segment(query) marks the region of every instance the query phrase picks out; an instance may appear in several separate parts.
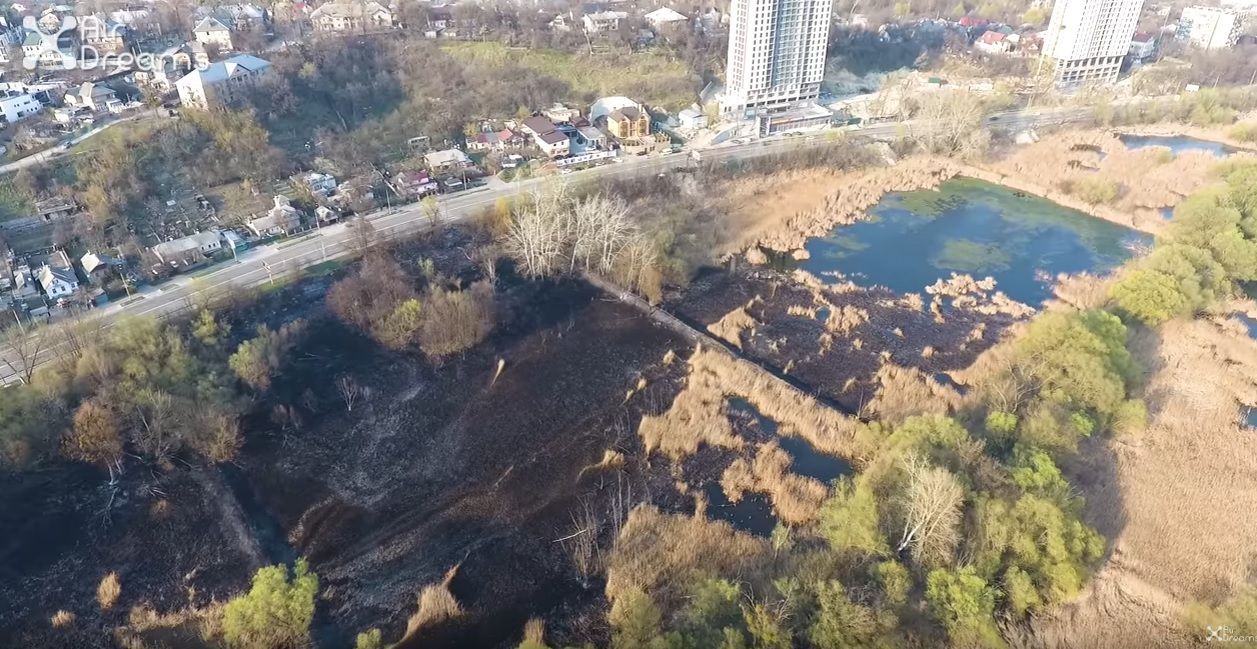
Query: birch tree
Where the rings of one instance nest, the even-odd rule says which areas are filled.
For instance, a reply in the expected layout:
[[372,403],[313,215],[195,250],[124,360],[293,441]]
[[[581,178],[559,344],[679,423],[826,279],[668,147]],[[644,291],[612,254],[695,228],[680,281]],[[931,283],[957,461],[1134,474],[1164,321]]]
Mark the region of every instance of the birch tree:
[[919,456],[912,454],[905,461],[908,481],[900,500],[904,519],[900,541],[896,549],[898,553],[909,552],[917,563],[924,565],[936,565],[942,563],[951,556],[959,541],[959,528],[964,491],[954,475],[945,469],[932,466]]

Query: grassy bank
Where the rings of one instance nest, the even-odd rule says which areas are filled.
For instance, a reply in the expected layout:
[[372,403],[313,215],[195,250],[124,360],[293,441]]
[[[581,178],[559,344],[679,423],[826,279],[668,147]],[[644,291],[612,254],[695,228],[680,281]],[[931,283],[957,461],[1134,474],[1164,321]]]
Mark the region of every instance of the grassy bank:
[[570,88],[572,101],[590,102],[601,96],[623,95],[648,104],[672,110],[683,108],[696,100],[701,81],[689,73],[682,62],[657,53],[642,53],[626,54],[616,53],[572,54],[554,50],[513,48],[494,42],[457,42],[444,44],[441,49],[460,61],[483,67],[523,66],[566,83]]

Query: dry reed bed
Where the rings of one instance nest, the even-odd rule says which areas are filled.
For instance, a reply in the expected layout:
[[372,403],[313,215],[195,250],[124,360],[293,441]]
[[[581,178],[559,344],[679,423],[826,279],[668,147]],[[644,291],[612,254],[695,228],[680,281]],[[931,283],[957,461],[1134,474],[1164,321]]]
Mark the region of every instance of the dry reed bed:
[[730,501],[735,503],[740,502],[746,492],[759,492],[767,494],[781,521],[790,525],[801,525],[814,521],[828,492],[826,486],[816,479],[791,473],[792,457],[775,442],[769,442],[760,446],[753,460],[739,458],[728,466],[721,477],[721,487]]
[[1084,447],[1074,479],[1087,499],[1086,519],[1111,538],[1113,556],[1079,598],[1034,622],[1037,647],[1101,647],[1127,645],[1133,637],[1144,647],[1178,647],[1199,643],[1204,630],[1184,627],[1180,615],[1183,604],[1197,599],[1215,605],[1247,581],[1257,558],[1257,524],[1249,514],[1257,509],[1257,452],[1252,443],[1253,432],[1240,425],[1240,403],[1257,404],[1257,346],[1235,320],[1170,321],[1155,332],[1138,333],[1131,342],[1142,362],[1154,370],[1144,392],[1151,416],[1149,428],[1136,439],[1098,440]]
[[723,197],[723,206],[739,226],[732,230],[738,234],[719,253],[723,255],[736,254],[758,247],[784,252],[801,249],[808,238],[826,234],[836,226],[853,223],[863,218],[864,211],[878,203],[886,193],[935,188],[960,172],[960,167],[949,160],[931,157],[913,157],[904,159],[893,166],[839,173],[823,170],[794,171],[730,181],[713,193]]
[[690,516],[664,514],[652,506],[644,505],[633,510],[622,528],[608,562],[606,592],[608,598],[614,601],[621,593],[633,588],[638,588],[654,595],[663,610],[670,610],[682,593],[668,590],[686,588],[690,577],[699,573],[721,575],[746,575],[766,567],[771,557],[771,549],[767,541],[738,531],[724,521],[710,521],[698,515]]
[[754,299],[751,304],[732,310],[719,320],[707,326],[707,330],[713,335],[738,348],[742,348],[741,333],[748,330],[753,332],[757,322],[746,310],[754,303]]
[[888,363],[883,365],[874,377],[877,387],[874,397],[868,404],[867,414],[885,423],[898,424],[914,414],[949,414],[957,410],[961,402],[961,396],[954,388],[940,383],[932,377],[915,368],[903,367]]
[[804,439],[819,451],[855,460],[862,458],[872,450],[870,443],[856,434],[861,430],[858,420],[838,412],[753,364],[724,352],[700,347],[689,358],[686,385],[667,411],[659,415],[643,417],[639,431],[647,452],[659,451],[676,460],[696,452],[701,444],[740,450],[746,442],[734,434],[727,412],[727,397],[742,396],[762,415],[776,422],[780,433]]
[[[1184,198],[1212,181],[1211,172],[1217,161],[1211,154],[1201,151],[1185,151],[1172,158],[1167,149],[1152,147],[1130,150],[1112,133],[1094,130],[1061,132],[1034,144],[1019,146],[1002,159],[966,168],[960,173],[1044,197],[1063,205],[1119,224],[1155,234],[1165,225],[1159,209],[1176,205]],[[1092,205],[1065,192],[1064,186],[1091,177],[1107,180],[1120,188],[1117,198],[1110,204]]]

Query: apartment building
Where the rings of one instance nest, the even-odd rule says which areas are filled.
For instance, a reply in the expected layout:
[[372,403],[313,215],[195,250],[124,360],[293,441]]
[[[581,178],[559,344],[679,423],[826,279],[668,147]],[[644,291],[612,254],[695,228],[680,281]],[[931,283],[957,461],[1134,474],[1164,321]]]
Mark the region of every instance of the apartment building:
[[1176,34],[1181,38],[1185,38],[1193,45],[1207,50],[1228,48],[1235,45],[1242,31],[1244,22],[1243,17],[1239,12],[1230,9],[1198,6],[1183,9]]
[[1091,83],[1106,84],[1116,80],[1122,64],[1123,57],[1128,53],[1144,0],[1057,0],[1054,5],[1045,40],[1044,55],[1054,66],[1056,81],[1062,85],[1075,85]]
[[726,83],[721,110],[730,115],[743,115],[788,107],[803,101],[811,101],[817,98],[823,77],[832,6],[830,0],[733,0],[731,9]]

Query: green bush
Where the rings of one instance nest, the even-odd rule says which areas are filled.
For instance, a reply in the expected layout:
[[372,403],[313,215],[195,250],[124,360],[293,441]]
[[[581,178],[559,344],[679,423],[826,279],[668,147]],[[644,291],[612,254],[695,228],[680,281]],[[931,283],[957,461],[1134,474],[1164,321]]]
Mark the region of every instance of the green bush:
[[1257,142],[1257,123],[1248,122],[1237,124],[1230,129],[1228,133],[1232,139],[1243,142]]
[[278,565],[261,568],[254,576],[249,592],[228,602],[224,610],[223,628],[224,638],[229,646],[250,649],[261,647],[276,649],[305,646],[309,639],[309,628],[313,617],[319,577],[308,570],[306,559],[298,559],[291,571],[286,566]]
[[1066,187],[1067,193],[1091,205],[1110,204],[1117,199],[1120,192],[1120,187],[1116,182],[1108,179],[1094,176],[1084,176],[1084,177],[1070,181]]
[[993,620],[996,592],[985,580],[975,574],[971,567],[956,569],[937,569],[928,574],[926,596],[929,612],[945,629],[954,646],[967,646],[993,648],[1001,648],[1006,646]]

